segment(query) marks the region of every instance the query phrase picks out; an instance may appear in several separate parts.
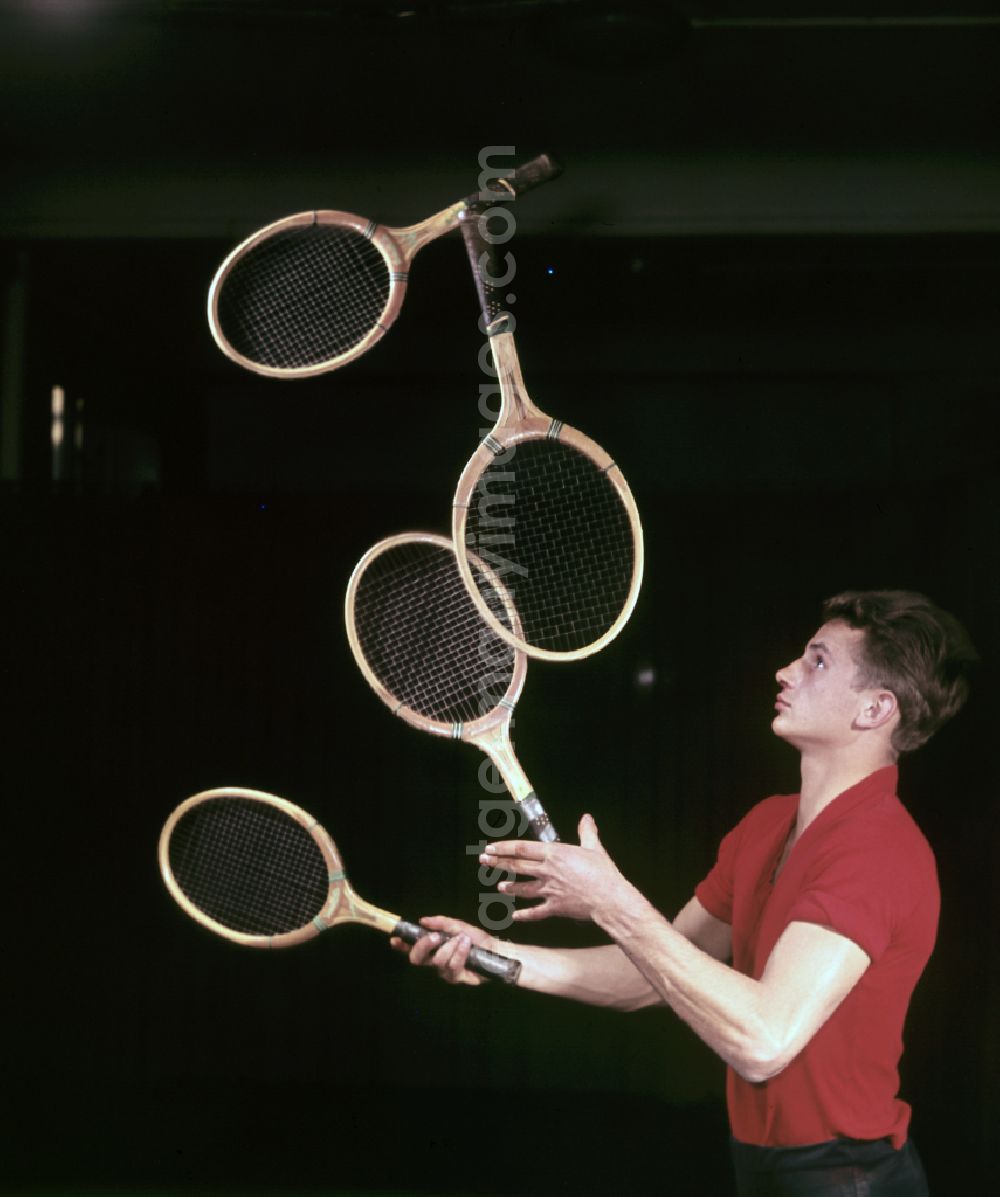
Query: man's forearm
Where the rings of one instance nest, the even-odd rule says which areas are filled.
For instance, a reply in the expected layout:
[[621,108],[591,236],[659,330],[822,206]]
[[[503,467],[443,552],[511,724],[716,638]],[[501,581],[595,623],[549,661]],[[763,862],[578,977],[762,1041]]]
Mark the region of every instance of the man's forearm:
[[512,945],[498,941],[496,950],[522,960],[522,970],[518,983],[520,987],[593,1005],[604,1006],[626,1011],[661,1003],[662,999],[646,978],[616,944],[580,949],[556,949],[525,945]]
[[630,886],[624,901],[594,915],[596,923],[612,937],[623,954],[662,1002],[670,1006],[721,1058],[749,1080],[760,1080],[769,1074],[777,1051],[770,1029],[760,1010],[761,984],[708,955],[679,932],[638,892]]
[[[629,1011],[653,1005],[664,1005],[664,999],[643,973],[616,943],[588,949],[552,949],[496,942],[493,949],[503,954],[518,956],[523,965],[519,986],[589,1004]],[[680,934],[717,959],[728,959],[730,952],[729,928],[711,918],[693,899],[679,914],[673,925]]]

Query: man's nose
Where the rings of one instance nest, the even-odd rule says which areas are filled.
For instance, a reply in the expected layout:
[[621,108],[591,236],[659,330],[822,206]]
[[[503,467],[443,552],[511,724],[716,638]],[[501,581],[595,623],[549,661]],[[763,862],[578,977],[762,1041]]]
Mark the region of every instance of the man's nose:
[[794,670],[794,662],[779,669],[776,673],[775,677],[778,683],[783,687],[791,686],[793,684]]

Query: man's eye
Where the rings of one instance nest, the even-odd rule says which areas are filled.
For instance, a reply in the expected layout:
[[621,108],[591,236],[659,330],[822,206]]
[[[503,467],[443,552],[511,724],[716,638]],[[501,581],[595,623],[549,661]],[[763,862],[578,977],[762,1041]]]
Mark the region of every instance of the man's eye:
[[814,660],[814,667],[818,669],[819,668],[825,668],[826,662],[824,658],[817,656]]

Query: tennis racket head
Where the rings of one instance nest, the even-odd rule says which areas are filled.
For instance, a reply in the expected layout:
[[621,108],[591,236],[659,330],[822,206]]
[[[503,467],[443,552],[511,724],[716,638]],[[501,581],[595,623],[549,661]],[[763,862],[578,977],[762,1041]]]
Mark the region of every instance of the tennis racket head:
[[508,721],[524,683],[527,659],[506,638],[498,636],[479,615],[479,605],[492,608],[495,622],[509,631],[518,627],[518,615],[505,588],[493,572],[472,554],[467,567],[477,580],[477,604],[462,579],[451,540],[437,534],[412,532],[386,538],[367,550],[351,574],[345,600],[345,615],[350,648],[366,681],[392,712],[420,730],[469,741]]
[[[405,258],[392,232],[354,214],[332,210],[304,212],[274,222],[247,238],[226,257],[212,281],[208,298],[208,325],[219,348],[236,363],[261,375],[288,379],[315,376],[352,361],[374,345],[395,320],[402,305],[407,279]],[[443,221],[457,221],[457,211]]]
[[309,814],[294,804],[270,793],[233,787],[224,787],[200,792],[182,802],[166,820],[159,839],[158,859],[162,877],[172,897],[190,917],[216,934],[244,946],[280,948],[301,944],[337,922],[356,921],[353,910],[359,901],[345,878],[341,857],[331,837]]
[[[459,480],[453,508],[453,536],[459,570],[480,615],[498,635],[532,658],[562,661],[584,658],[606,646],[621,630],[634,610],[642,580],[644,556],[642,530],[635,501],[620,470],[600,447],[582,433],[556,421],[547,421],[547,428],[516,428],[496,434],[476,451]],[[520,617],[517,629],[497,621],[480,584],[480,573],[468,564],[474,555],[506,582]],[[510,526],[497,535],[495,513],[500,506],[513,513]]]

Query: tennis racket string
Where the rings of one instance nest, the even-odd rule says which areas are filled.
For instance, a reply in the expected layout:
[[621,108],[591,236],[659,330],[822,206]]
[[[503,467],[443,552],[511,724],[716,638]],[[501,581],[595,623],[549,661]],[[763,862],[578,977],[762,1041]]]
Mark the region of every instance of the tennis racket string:
[[[489,464],[478,481],[466,518],[466,547],[499,574],[515,605],[525,642],[539,648],[568,653],[592,643],[613,626],[627,602],[632,583],[635,549],[628,512],[615,486],[598,465],[571,445],[550,438],[522,441],[500,462]],[[498,529],[497,509],[512,513]]]
[[177,823],[170,838],[168,858],[171,871],[182,892],[202,912],[224,926],[244,934],[277,935],[308,925],[325,905],[330,887],[328,863],[315,840],[301,824],[280,810],[249,799],[225,798],[201,803],[187,811]]
[[[374,675],[398,702],[425,717],[452,724],[470,723],[494,710],[509,689],[515,666],[515,651],[485,624],[467,592],[451,550],[438,545],[415,543],[391,547],[372,558],[359,580],[354,597],[354,623],[360,649]],[[481,589],[501,623],[510,628],[510,617],[503,601],[484,573],[475,569]]]
[[387,263],[370,239],[353,229],[333,225],[315,224],[285,230],[261,241],[235,262],[221,285],[218,297],[219,327],[236,352],[258,365],[286,369],[302,368],[324,362],[350,350],[376,327],[389,299],[391,279]]

